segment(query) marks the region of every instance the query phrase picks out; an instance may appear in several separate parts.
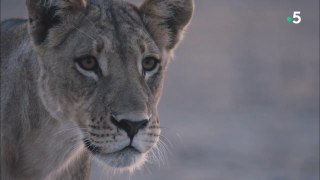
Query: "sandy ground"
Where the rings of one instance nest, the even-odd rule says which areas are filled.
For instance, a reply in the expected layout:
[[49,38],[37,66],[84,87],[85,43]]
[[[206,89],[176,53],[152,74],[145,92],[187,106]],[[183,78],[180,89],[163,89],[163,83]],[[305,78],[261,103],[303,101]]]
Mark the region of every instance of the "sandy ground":
[[[104,179],[115,180],[266,180],[319,180],[319,1],[315,0],[301,1],[295,0],[271,1],[255,0],[196,0],[196,9],[192,24],[186,34],[186,38],[177,51],[175,60],[171,64],[167,74],[163,96],[159,109],[163,128],[163,141],[166,145],[165,155],[161,154],[161,161],[148,163],[143,169],[133,175],[104,173],[104,169],[94,164],[91,179],[96,180]],[[24,2],[16,0],[1,0],[1,18],[25,16]],[[301,11],[302,23],[297,25],[286,22],[286,17],[292,15],[294,10]]]

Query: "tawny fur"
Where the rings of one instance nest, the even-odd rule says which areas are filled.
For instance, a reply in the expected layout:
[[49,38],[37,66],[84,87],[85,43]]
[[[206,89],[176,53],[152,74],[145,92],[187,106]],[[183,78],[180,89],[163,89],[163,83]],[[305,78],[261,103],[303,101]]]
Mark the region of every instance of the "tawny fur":
[[[40,0],[27,0],[28,20],[7,20],[1,24],[1,179],[8,180],[34,180],[53,179],[74,180],[89,179],[90,161],[94,157],[108,166],[121,169],[135,169],[142,165],[148,152],[157,144],[160,134],[159,118],[157,111],[157,105],[161,97],[164,73],[176,47],[182,36],[183,32],[190,21],[193,11],[193,0],[147,0],[139,7],[121,0],[52,0],[48,1]],[[148,125],[136,134],[131,143],[141,153],[129,152],[118,153],[124,146],[128,145],[129,139],[126,133],[111,123],[112,111],[125,118],[138,119],[143,116],[148,116]],[[75,63],[75,59],[84,55],[94,56],[98,61],[100,72],[96,72],[83,70]],[[148,72],[143,72],[141,65],[143,59],[151,56],[160,60],[159,64],[155,70]]]

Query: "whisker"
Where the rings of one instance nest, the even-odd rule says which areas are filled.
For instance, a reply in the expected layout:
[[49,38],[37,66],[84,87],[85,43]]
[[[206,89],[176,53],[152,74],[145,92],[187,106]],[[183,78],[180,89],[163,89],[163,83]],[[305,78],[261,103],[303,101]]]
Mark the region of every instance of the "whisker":
[[160,135],[160,140],[162,138],[167,142],[168,142],[170,147],[173,147],[173,145],[169,139],[163,135]]
[[61,135],[61,134],[66,133],[73,132],[71,131],[78,132],[80,130],[85,130],[82,132],[85,132],[89,129],[87,128],[83,128],[75,127],[71,127],[69,128],[64,128],[57,132],[52,135],[54,136]]
[[162,130],[173,130],[169,127],[159,126],[161,127],[158,127]]
[[156,144],[158,145],[154,146],[153,150],[154,150],[155,159],[157,160],[159,166],[162,165],[164,165],[164,156],[161,149],[159,147],[160,144]]
[[165,150],[167,152],[171,154],[171,150],[168,148],[167,144],[160,139],[159,142],[159,143]]

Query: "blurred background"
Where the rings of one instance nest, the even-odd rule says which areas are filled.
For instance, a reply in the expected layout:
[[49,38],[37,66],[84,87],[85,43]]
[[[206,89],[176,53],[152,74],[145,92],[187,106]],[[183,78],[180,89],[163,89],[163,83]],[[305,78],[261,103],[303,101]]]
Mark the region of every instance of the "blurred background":
[[[319,180],[319,0],[313,0],[268,0],[195,0],[196,7],[194,17],[183,42],[176,51],[176,56],[167,73],[163,95],[159,109],[163,131],[162,141],[167,145],[159,147],[166,153],[160,153],[161,161],[148,163],[142,170],[132,175],[112,173],[105,176],[103,168],[94,163],[91,180],[107,179],[114,180],[251,180]],[[1,20],[11,17],[27,17],[23,0],[1,0]],[[297,25],[286,21],[287,16],[292,16],[293,11],[301,11],[302,22]],[[137,4],[143,0],[135,0]]]

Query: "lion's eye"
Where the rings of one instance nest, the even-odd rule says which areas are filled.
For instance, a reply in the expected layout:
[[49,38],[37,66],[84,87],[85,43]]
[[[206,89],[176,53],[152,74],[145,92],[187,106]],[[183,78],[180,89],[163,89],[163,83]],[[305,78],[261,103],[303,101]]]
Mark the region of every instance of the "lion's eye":
[[88,55],[87,56],[83,56],[79,58],[78,58],[75,60],[81,68],[88,71],[92,71],[96,69],[98,65],[97,59],[95,57]]
[[145,72],[154,70],[158,65],[159,64],[159,60],[155,58],[151,57],[146,57],[148,58],[143,59],[142,63],[142,67]]

